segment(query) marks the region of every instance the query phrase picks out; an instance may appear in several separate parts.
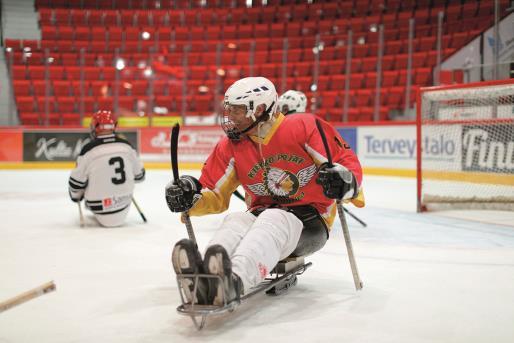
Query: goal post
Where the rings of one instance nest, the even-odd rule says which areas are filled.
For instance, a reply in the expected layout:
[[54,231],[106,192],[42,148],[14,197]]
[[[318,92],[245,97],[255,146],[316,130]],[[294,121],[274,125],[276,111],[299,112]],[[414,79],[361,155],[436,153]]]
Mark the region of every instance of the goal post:
[[432,210],[455,209],[488,209],[514,211],[514,79],[421,88],[418,94],[417,109],[417,203],[419,212]]

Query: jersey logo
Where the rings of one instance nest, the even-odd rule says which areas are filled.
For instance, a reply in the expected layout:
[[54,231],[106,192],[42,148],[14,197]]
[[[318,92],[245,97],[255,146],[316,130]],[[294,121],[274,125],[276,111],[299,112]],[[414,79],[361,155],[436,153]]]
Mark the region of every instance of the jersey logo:
[[112,206],[112,199],[110,198],[106,198],[104,199],[103,200],[103,207],[106,208],[110,208],[108,207]]
[[307,184],[311,180],[315,173],[317,168],[313,163],[312,165],[300,170],[297,174],[277,168],[270,168],[268,172],[265,174],[263,183],[255,183],[257,184],[247,185],[251,192],[258,196],[268,196],[289,197],[297,193],[299,189]]

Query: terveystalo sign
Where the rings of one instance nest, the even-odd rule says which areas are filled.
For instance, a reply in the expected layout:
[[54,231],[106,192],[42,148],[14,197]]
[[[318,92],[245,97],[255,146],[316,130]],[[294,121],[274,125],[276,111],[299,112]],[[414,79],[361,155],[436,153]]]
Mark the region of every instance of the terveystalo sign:
[[[81,131],[27,131],[23,133],[23,161],[75,161],[81,150],[91,139],[89,133]],[[136,132],[128,132],[119,132],[119,135],[128,140],[135,149],[138,150],[138,141]]]

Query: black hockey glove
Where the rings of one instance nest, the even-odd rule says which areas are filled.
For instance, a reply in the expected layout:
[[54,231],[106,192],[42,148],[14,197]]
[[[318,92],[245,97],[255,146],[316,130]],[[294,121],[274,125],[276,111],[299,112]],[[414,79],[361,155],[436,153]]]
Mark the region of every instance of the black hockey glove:
[[185,175],[180,177],[178,181],[172,181],[165,187],[165,194],[167,205],[172,212],[184,212],[190,209],[201,197],[202,184],[194,177]]
[[331,167],[329,168],[327,163],[323,163],[319,168],[318,177],[315,181],[322,186],[324,195],[329,198],[333,199],[342,200],[350,199],[356,196],[357,182],[353,174],[345,167],[336,163]]

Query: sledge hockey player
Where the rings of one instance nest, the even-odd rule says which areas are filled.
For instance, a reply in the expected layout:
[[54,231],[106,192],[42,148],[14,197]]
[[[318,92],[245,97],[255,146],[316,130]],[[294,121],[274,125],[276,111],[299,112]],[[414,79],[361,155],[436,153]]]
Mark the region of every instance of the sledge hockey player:
[[135,183],[143,181],[145,177],[145,169],[135,150],[127,140],[118,137],[115,133],[117,123],[110,111],[98,111],[93,115],[90,126],[92,141],[85,145],[80,152],[75,169],[71,173],[69,180],[69,194],[72,201],[79,202],[85,197],[86,208],[92,211],[95,217],[102,226],[111,227],[122,225],[128,213],[131,203]]
[[[278,108],[281,113],[285,115],[296,113],[305,113],[307,104],[307,99],[304,93],[299,91],[293,90],[289,90],[284,93],[278,98]],[[233,194],[240,199],[244,201],[244,197],[236,190]]]
[[182,278],[180,282],[188,302],[219,306],[230,303],[262,282],[279,261],[290,256],[305,256],[321,249],[327,241],[329,231],[337,211],[335,199],[352,201],[358,206],[365,205],[359,191],[362,178],[361,166],[356,156],[331,125],[323,121],[322,125],[327,135],[334,166],[329,169],[324,147],[313,115],[285,116],[278,110],[278,95],[272,82],[264,77],[248,77],[236,81],[225,93],[222,126],[226,134],[218,143],[206,161],[199,180],[191,176],[181,176],[177,182],[172,181],[165,188],[166,201],[172,212],[187,212],[193,216],[224,212],[228,207],[232,193],[238,185],[242,185],[247,195],[248,211],[228,214],[209,243],[203,258],[192,240],[184,239],[175,244],[172,254],[172,263],[176,274],[191,274],[206,273],[219,276],[225,281],[221,284],[216,277],[198,279],[196,298],[193,293],[195,280]]
[[306,111],[307,103],[307,98],[304,93],[299,91],[293,90],[288,90],[279,97],[278,102],[279,110],[285,115],[296,113],[302,113]]

